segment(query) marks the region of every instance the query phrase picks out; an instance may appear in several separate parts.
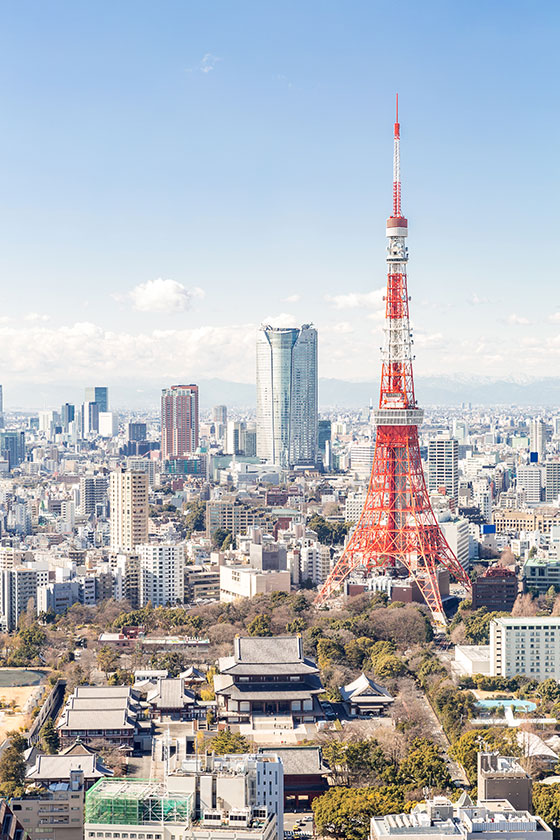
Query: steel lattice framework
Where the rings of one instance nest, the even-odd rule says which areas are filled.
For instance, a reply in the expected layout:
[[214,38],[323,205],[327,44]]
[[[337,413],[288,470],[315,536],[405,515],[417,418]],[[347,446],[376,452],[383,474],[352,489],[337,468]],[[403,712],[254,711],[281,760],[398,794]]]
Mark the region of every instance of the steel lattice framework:
[[408,254],[406,242],[408,224],[401,211],[400,151],[400,131],[397,95],[397,110],[394,128],[393,193],[393,213],[387,221],[388,252],[387,256],[388,268],[385,320],[385,342],[383,350],[379,407],[375,414],[377,432],[375,452],[368,492],[362,513],[342,555],[320,591],[316,602],[321,603],[334,592],[351,572],[360,567],[370,574],[373,569],[402,564],[414,578],[436,622],[446,624],[437,578],[437,566],[444,565],[461,583],[470,588],[470,580],[447,543],[432,509],[421,464],[418,434],[418,426],[422,423],[423,411],[417,407],[414,390],[412,343],[406,269]]

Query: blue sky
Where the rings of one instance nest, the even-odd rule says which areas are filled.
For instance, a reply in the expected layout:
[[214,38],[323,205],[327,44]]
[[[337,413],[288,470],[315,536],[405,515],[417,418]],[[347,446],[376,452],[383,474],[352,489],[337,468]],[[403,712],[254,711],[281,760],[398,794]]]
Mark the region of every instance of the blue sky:
[[494,2],[248,2],[25,2],[0,5],[0,269],[3,279],[0,312],[0,381],[6,383],[150,382],[217,377],[246,382],[254,378],[254,330],[264,318],[279,323],[314,321],[320,331],[320,375],[367,381],[378,376],[385,249],[384,221],[390,210],[394,93],[401,100],[403,205],[410,222],[410,284],[418,373],[524,377],[558,373],[560,353],[560,300],[554,245],[558,231],[559,9],[556,3]]

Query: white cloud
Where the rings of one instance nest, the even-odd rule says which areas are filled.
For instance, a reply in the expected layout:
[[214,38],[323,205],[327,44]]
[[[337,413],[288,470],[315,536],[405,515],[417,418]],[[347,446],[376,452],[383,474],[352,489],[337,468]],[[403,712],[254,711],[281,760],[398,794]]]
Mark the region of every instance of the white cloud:
[[560,322],[560,310],[549,316],[548,320],[555,323]]
[[421,347],[427,347],[439,345],[443,342],[443,336],[441,332],[429,333],[424,333],[421,331],[415,331],[413,336],[415,344]]
[[486,304],[490,302],[488,298],[479,296],[477,293],[474,293],[470,299],[469,303],[474,306]]
[[200,68],[199,68],[202,73],[207,74],[213,71],[218,63],[223,59],[210,53],[206,53],[203,57],[200,64]]
[[277,315],[270,315],[263,319],[262,323],[273,327],[280,328],[282,327],[287,328],[300,327],[302,324],[301,319],[296,318],[294,315],[286,313],[281,313]]
[[350,323],[345,321],[346,322],[340,322],[334,325],[333,328],[334,332],[341,334],[346,334],[355,332]]
[[523,316],[520,316],[515,313],[511,313],[506,319],[506,322],[511,325],[528,325],[531,323],[530,320]]
[[288,296],[282,299],[283,302],[288,303],[296,303],[300,301],[301,299],[301,295],[296,293]]
[[46,322],[50,320],[49,316],[35,312],[29,312],[24,316],[24,320],[30,322]]
[[325,300],[337,309],[353,308],[380,308],[383,304],[383,297],[385,294],[385,288],[381,288],[367,293],[360,293],[352,292],[335,295],[326,295]]
[[182,312],[191,308],[193,301],[204,297],[204,291],[197,287],[189,289],[177,281],[170,279],[158,278],[139,284],[126,294],[114,294],[113,299],[122,302],[129,300],[136,311],[166,313]]

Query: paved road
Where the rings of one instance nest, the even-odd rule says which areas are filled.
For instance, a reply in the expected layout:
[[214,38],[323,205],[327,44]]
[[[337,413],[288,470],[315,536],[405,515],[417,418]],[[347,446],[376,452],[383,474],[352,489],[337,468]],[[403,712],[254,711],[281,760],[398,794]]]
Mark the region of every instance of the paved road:
[[461,785],[470,786],[469,781],[461,765],[451,758],[448,753],[450,743],[442,727],[425,694],[415,685],[415,691],[420,702],[424,702],[431,724],[432,734],[435,740],[441,747],[444,753],[445,760],[449,770],[452,779]]

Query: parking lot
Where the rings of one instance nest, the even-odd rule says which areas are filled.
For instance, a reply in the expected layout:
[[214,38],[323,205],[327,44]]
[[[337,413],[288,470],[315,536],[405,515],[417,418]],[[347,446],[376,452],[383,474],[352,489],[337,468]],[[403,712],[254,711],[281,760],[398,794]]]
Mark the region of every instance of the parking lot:
[[289,840],[306,840],[314,835],[313,812],[298,812],[300,813],[285,812],[284,817],[284,836]]

